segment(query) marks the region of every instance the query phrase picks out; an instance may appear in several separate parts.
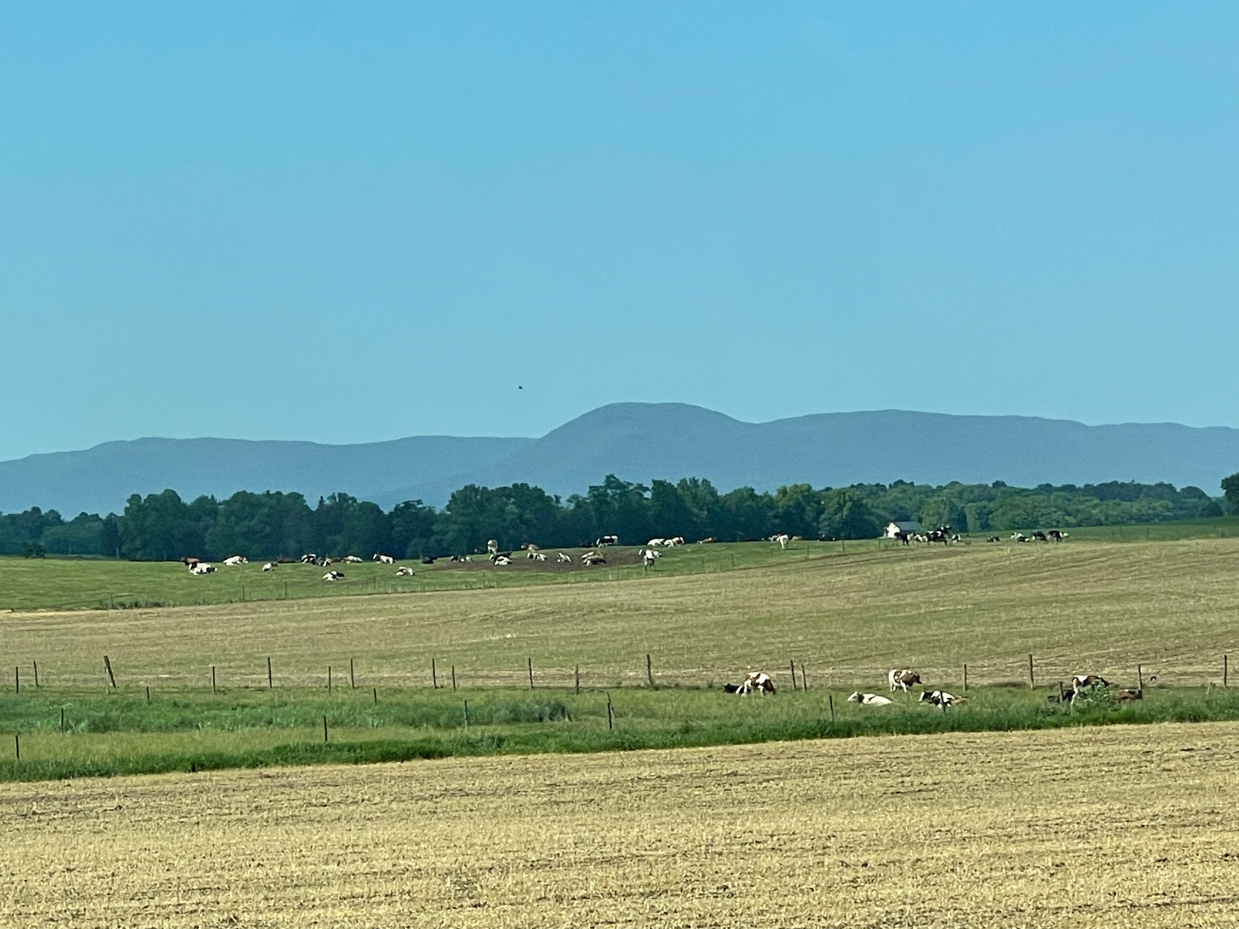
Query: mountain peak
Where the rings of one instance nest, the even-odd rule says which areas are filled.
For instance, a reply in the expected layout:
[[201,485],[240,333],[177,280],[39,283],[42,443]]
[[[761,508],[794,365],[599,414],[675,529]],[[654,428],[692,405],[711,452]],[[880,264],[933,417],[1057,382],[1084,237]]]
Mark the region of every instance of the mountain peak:
[[104,443],[89,450],[41,455],[0,463],[0,510],[12,512],[36,505],[65,513],[119,511],[130,494],[176,489],[187,500],[204,493],[222,498],[238,490],[297,490],[311,499],[341,490],[388,506],[408,498],[441,506],[453,490],[470,482],[493,486],[523,481],[562,496],[585,491],[609,473],[636,482],[692,476],[707,478],[723,491],[748,484],[762,491],[801,481],[821,487],[902,479],[934,484],[1002,481],[1015,486],[1133,480],[1195,485],[1215,494],[1221,477],[1239,470],[1239,430],[1220,427],[1202,429],[1173,424],[1084,425],[1073,421],[1014,416],[960,416],[897,410],[815,414],[753,424],[689,403],[611,403],[590,411],[536,439],[426,436],[357,445],[211,439],[144,439]]

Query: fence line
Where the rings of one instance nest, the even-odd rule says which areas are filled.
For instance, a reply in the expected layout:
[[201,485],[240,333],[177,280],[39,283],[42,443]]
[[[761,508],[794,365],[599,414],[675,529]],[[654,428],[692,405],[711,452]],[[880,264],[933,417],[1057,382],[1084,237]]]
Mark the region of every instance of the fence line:
[[[767,671],[781,690],[809,690],[807,667],[813,666],[815,688],[854,687],[876,692],[888,686],[887,674],[891,668],[917,670],[925,687],[966,690],[980,686],[1051,688],[1075,674],[1099,673],[1115,684],[1143,688],[1147,683],[1168,686],[1229,686],[1229,654],[1220,652],[1213,661],[1204,657],[1160,662],[1143,660],[1128,665],[1051,655],[963,662],[955,666],[898,661],[881,664],[837,664],[820,657],[796,655],[729,667],[676,667],[659,660],[657,677],[654,673],[655,653],[641,653],[627,667],[612,662],[559,664],[537,661],[531,654],[524,662],[507,667],[479,668],[453,662],[449,667],[452,688],[554,689],[572,691],[624,688],[666,689],[683,688],[718,688],[724,683],[737,683],[750,671]],[[57,690],[102,687],[109,692],[146,688],[224,691],[228,689],[277,690],[281,688],[325,688],[328,693],[336,691],[333,668],[290,660],[285,654],[277,666],[267,656],[243,663],[222,661],[172,673],[148,665],[128,666],[122,653],[103,656],[102,673],[77,665],[65,668],[43,659],[38,690],[23,687],[18,663],[12,680],[0,692],[19,695]],[[437,677],[438,656],[429,658],[430,675],[413,665],[348,659],[350,689],[442,689]]]

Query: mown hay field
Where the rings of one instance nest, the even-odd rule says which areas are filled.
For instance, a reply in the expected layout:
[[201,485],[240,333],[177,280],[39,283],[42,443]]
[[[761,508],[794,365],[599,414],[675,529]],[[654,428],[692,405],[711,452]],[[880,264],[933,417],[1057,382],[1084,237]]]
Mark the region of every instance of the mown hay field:
[[13,927],[326,927],[761,926],[898,927],[1230,927],[1239,908],[1239,723],[1205,723],[1028,732],[901,736],[620,754],[527,756],[0,785],[0,924]]
[[530,660],[538,687],[570,686],[577,666],[586,688],[646,684],[648,653],[656,683],[668,686],[715,686],[753,668],[770,671],[786,687],[789,660],[807,669],[811,684],[858,683],[878,690],[891,666],[915,667],[937,682],[959,684],[966,663],[971,684],[1028,682],[1028,655],[1034,653],[1039,684],[1085,670],[1134,685],[1137,665],[1164,685],[1192,687],[1222,680],[1222,655],[1239,653],[1239,538],[1149,542],[1078,541],[1054,545],[976,545],[822,554],[789,552],[763,565],[698,573],[635,573],[627,580],[150,609],[0,614],[0,668],[22,668],[29,686],[37,660],[44,685],[103,688],[102,656],[109,656],[121,688],[208,688],[213,665],[222,688],[265,688],[269,656],[276,686],[324,686],[329,664],[339,681],[352,660],[359,688],[430,687],[432,658],[443,682],[453,666],[461,686],[526,686]]

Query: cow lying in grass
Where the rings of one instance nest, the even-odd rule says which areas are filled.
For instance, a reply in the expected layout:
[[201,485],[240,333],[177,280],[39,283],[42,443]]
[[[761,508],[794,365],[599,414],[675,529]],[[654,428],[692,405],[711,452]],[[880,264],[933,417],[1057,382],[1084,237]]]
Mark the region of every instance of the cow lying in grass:
[[852,702],[870,706],[883,706],[890,705],[892,702],[889,698],[870,693],[853,692],[847,699],[848,702]]
[[722,689],[728,693],[732,693],[744,696],[756,691],[760,696],[768,693],[772,695],[776,693],[776,688],[772,679],[765,672],[750,672],[740,685],[724,684]]
[[964,702],[967,698],[954,696],[944,691],[936,690],[934,691],[923,691],[919,698],[921,702],[928,702],[934,706],[941,708],[944,712],[954,705]]

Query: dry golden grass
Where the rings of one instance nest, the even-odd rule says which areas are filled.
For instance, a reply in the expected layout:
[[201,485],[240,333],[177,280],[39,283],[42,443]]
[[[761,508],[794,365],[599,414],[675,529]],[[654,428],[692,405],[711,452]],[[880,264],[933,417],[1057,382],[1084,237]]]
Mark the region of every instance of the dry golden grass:
[[585,756],[504,757],[373,766],[288,769],[0,786],[0,924],[9,927],[352,927],[733,926],[942,927],[1232,927],[1239,913],[1238,724],[1198,724],[1008,733],[913,736]]
[[660,681],[692,684],[723,681],[745,668],[783,669],[793,657],[819,682],[881,681],[886,669],[896,664],[920,668],[938,680],[956,680],[965,661],[975,683],[1026,679],[1028,653],[1036,653],[1041,678],[1049,681],[1083,669],[1130,681],[1138,661],[1165,683],[1196,684],[1219,678],[1222,652],[1239,653],[1239,587],[1235,581],[1239,539],[1211,539],[1149,543],[1069,542],[1061,545],[993,546],[890,550],[844,557],[790,557],[776,565],[717,573],[569,585],[108,612],[14,613],[0,617],[5,665],[39,663],[43,677],[54,685],[102,685],[101,655],[109,654],[122,684],[207,685],[210,665],[217,665],[222,686],[265,685],[265,657],[273,656],[278,685],[322,683],[328,663],[339,672],[353,659],[362,685],[428,684],[431,656],[455,667],[463,683],[521,683],[530,656],[542,683],[567,683],[579,663],[585,685],[642,682],[649,652]]

